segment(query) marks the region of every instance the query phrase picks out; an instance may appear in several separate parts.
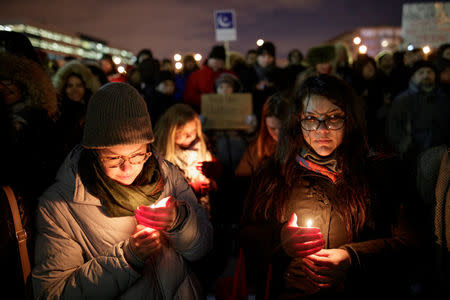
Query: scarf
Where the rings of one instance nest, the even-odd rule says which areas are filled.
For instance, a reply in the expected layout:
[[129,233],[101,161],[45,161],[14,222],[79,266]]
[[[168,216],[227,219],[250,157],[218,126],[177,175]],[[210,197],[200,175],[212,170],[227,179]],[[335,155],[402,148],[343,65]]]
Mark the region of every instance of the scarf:
[[137,207],[144,205],[148,206],[156,202],[161,194],[164,186],[164,184],[157,160],[153,155],[145,163],[141,172],[132,185],[123,185],[108,177],[104,172],[100,164],[95,151],[84,149],[81,154],[79,165],[80,175],[82,182],[90,193],[100,199],[107,214],[113,217],[132,216]]
[[312,150],[309,148],[304,147],[302,150],[301,155],[297,155],[296,159],[299,164],[303,167],[316,173],[322,174],[330,179],[334,183],[337,181],[339,174],[337,159],[334,156],[322,157],[318,155]]

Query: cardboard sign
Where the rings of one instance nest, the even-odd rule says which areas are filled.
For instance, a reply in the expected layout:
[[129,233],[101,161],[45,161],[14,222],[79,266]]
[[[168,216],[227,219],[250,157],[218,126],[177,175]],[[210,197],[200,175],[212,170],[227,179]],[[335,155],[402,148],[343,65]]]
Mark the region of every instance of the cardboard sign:
[[216,41],[235,41],[237,38],[237,34],[236,19],[234,10],[218,10],[220,11],[215,11],[214,16],[215,23]]
[[203,94],[201,98],[201,114],[205,117],[205,121],[202,127],[205,129],[225,130],[230,129],[240,129],[244,130],[250,128],[246,121],[247,117],[252,114],[252,95],[249,93],[236,93],[231,95],[209,94]]
[[450,3],[438,2],[433,3],[428,3],[406,4],[403,5],[402,19],[402,35],[404,42],[404,46],[411,44],[415,47],[422,47],[426,45],[436,48],[443,44],[450,42]]

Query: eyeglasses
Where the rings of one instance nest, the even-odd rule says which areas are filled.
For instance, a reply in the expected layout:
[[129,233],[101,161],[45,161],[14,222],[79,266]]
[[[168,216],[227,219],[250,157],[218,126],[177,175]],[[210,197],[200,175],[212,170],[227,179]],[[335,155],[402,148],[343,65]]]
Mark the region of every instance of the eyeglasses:
[[122,166],[127,160],[130,164],[135,165],[137,165],[145,163],[152,154],[152,152],[149,152],[145,153],[138,153],[131,156],[124,156],[120,155],[112,157],[104,157],[99,159],[104,163],[105,167],[110,168],[116,168]]
[[346,117],[342,116],[338,116],[334,115],[327,118],[321,120],[315,117],[309,116],[303,119],[301,119],[301,126],[304,130],[309,131],[313,131],[318,130],[322,122],[323,123],[324,123],[326,128],[330,130],[337,130],[341,129],[344,125]]

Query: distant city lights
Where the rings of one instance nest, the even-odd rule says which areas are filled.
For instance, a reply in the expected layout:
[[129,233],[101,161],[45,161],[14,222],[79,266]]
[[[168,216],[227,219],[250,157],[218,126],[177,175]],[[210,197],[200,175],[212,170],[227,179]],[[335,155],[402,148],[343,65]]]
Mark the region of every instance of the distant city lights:
[[120,66],[117,68],[118,72],[122,74],[126,72],[124,67],[122,66]]
[[122,61],[120,57],[115,56],[114,58],[113,56],[113,60],[116,65],[120,64]]
[[361,38],[357,36],[357,38],[356,36],[353,40],[353,42],[355,45],[359,45],[361,42]]
[[184,65],[180,62],[176,62],[175,65],[176,70],[181,70],[183,66]]
[[388,47],[389,43],[387,40],[383,40],[381,43],[381,46],[385,48]]
[[366,45],[361,45],[359,48],[359,53],[362,54],[366,54],[368,49]]
[[182,56],[181,55],[177,53],[178,54],[175,54],[173,58],[174,58],[174,61],[179,62],[182,58]]
[[422,48],[423,53],[427,55],[428,54],[432,51],[431,50],[430,46],[427,45]]
[[262,46],[264,44],[264,40],[262,39],[258,39],[256,43],[258,47],[259,46]]
[[410,51],[414,50],[414,46],[411,44],[407,46],[407,50]]
[[202,55],[198,53],[194,55],[194,59],[198,62],[199,61],[201,61],[202,57]]

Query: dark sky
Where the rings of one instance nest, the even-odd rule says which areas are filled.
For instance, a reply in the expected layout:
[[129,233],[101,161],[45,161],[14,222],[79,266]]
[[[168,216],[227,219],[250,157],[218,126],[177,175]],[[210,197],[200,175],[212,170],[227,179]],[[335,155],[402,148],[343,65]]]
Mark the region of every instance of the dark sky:
[[203,56],[207,55],[212,46],[216,44],[213,11],[221,9],[234,9],[236,13],[238,41],[230,42],[230,49],[244,54],[248,49],[257,47],[255,43],[258,38],[274,42],[277,48],[277,58],[285,58],[290,49],[297,48],[305,53],[310,47],[320,44],[344,32],[365,26],[401,26],[402,7],[404,3],[423,2],[435,2],[433,1],[371,0],[367,1],[359,0],[229,0],[225,1],[205,0],[98,0],[94,1],[80,0],[0,0],[0,23],[17,22],[32,23],[56,31],[72,35],[81,32],[107,41],[111,46],[129,50],[136,54],[141,48],[150,48],[156,58],[172,57],[174,53],[200,52]]

